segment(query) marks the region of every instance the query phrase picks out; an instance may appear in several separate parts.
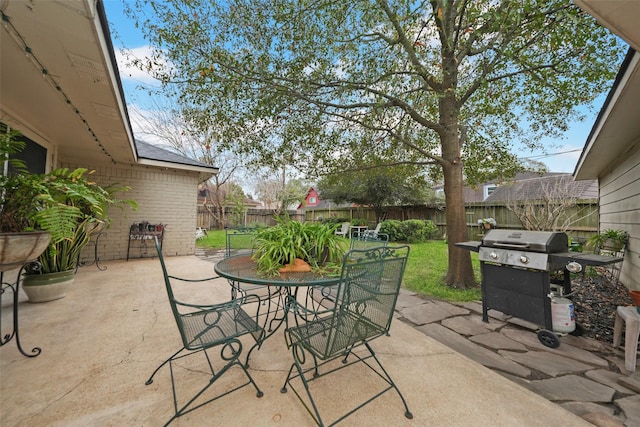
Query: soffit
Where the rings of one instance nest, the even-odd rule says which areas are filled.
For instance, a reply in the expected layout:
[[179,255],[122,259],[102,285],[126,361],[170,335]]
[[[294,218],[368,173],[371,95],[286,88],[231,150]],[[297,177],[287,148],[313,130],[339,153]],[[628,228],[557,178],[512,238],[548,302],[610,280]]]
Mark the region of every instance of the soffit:
[[19,129],[28,129],[32,138],[41,143],[48,143],[58,147],[59,162],[75,159],[85,162],[94,161],[110,161],[118,163],[130,163],[136,160],[133,140],[115,68],[110,55],[110,39],[106,38],[96,7],[100,3],[87,0],[0,0],[0,8],[11,24],[3,23],[0,40],[0,86],[2,114],[0,119]]

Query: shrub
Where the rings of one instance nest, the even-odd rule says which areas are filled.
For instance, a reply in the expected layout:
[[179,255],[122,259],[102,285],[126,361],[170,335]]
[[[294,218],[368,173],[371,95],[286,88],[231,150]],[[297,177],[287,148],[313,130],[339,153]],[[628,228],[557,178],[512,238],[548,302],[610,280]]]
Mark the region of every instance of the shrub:
[[430,220],[408,220],[404,221],[392,220],[387,220],[382,223],[380,232],[388,234],[390,241],[400,241],[412,243],[424,242],[434,237],[438,230],[436,225]]
[[359,218],[355,218],[350,221],[352,226],[365,226],[367,225],[367,221],[365,219]]
[[351,221],[347,218],[323,218],[320,222],[323,224],[332,225],[341,224],[344,222],[349,222]]

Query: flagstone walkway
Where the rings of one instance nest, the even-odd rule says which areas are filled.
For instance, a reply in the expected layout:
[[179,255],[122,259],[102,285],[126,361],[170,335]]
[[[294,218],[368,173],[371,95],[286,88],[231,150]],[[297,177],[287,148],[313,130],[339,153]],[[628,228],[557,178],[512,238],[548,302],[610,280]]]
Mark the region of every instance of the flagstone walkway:
[[536,336],[537,326],[526,321],[491,311],[488,324],[482,321],[482,306],[480,302],[456,304],[432,300],[403,289],[396,309],[400,319],[452,349],[558,404],[598,426],[640,426],[640,367],[633,375],[624,369],[624,352],[590,338],[567,335],[560,338],[561,344],[557,349],[552,349],[541,344]]

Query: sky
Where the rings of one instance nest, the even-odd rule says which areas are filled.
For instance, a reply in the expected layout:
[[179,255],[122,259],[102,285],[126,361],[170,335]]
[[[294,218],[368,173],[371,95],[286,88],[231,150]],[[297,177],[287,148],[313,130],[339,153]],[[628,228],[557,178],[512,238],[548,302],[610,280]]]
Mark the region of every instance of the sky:
[[[136,122],[138,111],[148,109],[151,101],[147,93],[139,89],[140,85],[155,85],[154,81],[147,75],[136,69],[126,66],[126,60],[121,51],[123,47],[129,49],[136,57],[144,57],[148,48],[139,30],[134,26],[133,22],[122,13],[122,0],[104,0],[107,17],[112,35],[114,47],[134,133],[135,134],[138,127]],[[573,172],[592,127],[606,97],[605,93],[589,106],[584,107],[583,112],[585,116],[585,120],[570,123],[568,129],[560,139],[547,139],[543,141],[546,151],[532,151],[519,149],[518,144],[514,144],[513,151],[520,157],[538,161],[544,163],[550,172]]]

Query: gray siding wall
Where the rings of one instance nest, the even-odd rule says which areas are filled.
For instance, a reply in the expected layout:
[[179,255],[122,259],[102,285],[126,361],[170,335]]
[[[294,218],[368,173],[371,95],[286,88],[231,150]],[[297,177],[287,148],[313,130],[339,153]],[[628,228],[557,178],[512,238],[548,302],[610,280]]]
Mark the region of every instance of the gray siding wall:
[[[94,180],[101,185],[119,184],[131,186],[131,191],[118,194],[119,198],[137,200],[138,210],[133,212],[129,207],[119,208],[110,208],[108,214],[112,221],[110,226],[100,238],[98,246],[99,257],[101,261],[126,258],[129,239],[129,230],[132,223],[146,221],[150,223],[161,223],[166,225],[163,249],[164,256],[191,255],[195,254],[195,232],[197,216],[197,194],[198,174],[194,172],[148,167],[136,165],[117,165],[106,164],[89,166],[97,171],[92,175]],[[131,244],[131,258],[148,257],[155,255],[154,245],[148,240],[146,252],[140,245],[139,241]],[[93,258],[93,248],[90,244],[83,252],[82,259],[86,261]],[[84,165],[63,164],[64,167],[88,167]]]
[[635,149],[625,155],[625,158],[608,173],[600,178],[600,201],[599,224],[600,230],[611,229],[624,229],[631,235],[624,259],[620,281],[631,289],[640,289],[640,158],[640,142],[636,140]]

